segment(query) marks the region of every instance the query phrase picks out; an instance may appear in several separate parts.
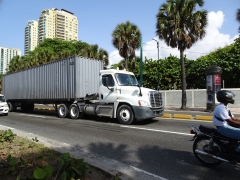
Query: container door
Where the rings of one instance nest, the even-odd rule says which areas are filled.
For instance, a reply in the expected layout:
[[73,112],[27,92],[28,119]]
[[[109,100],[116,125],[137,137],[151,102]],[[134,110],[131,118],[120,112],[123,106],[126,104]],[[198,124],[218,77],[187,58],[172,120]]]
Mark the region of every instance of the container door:
[[103,103],[114,103],[116,101],[117,97],[115,85],[116,84],[112,75],[110,74],[104,74],[106,75],[102,75],[100,84],[99,101]]

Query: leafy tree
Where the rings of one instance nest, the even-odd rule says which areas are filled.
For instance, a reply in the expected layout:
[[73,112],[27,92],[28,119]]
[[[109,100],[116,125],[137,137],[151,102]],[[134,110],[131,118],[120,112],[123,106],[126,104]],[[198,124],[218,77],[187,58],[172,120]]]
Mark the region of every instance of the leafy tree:
[[180,52],[181,71],[182,91],[182,104],[181,109],[186,109],[186,104],[187,100],[186,93],[186,78],[185,74],[184,51],[190,48],[196,41],[203,38],[205,34],[205,28],[207,24],[207,11],[203,10],[194,11],[198,4],[201,8],[205,2],[202,0],[167,0],[167,2],[162,4],[156,17],[157,17],[156,29],[156,34],[158,35],[159,39],[164,40],[167,45],[173,48],[177,47]]
[[128,69],[128,60],[134,57],[135,57],[135,50],[140,48],[141,44],[140,40],[141,36],[141,33],[139,29],[136,25],[131,23],[128,21],[125,23],[118,24],[112,34],[112,42],[113,46],[117,48],[119,52],[119,55],[125,59],[125,67],[127,71]]

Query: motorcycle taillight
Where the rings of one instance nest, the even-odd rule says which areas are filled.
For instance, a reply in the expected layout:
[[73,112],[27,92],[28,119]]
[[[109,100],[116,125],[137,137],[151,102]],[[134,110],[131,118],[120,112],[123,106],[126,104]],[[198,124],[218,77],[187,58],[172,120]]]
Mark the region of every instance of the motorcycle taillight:
[[196,134],[191,128],[190,133],[191,134]]

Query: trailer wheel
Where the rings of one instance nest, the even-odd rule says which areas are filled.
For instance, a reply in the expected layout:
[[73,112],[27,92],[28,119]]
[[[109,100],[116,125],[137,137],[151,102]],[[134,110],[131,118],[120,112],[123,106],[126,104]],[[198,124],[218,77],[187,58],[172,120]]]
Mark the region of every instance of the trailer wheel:
[[68,110],[69,112],[67,105],[65,104],[60,104],[58,110],[58,116],[61,118],[65,118],[68,114]]
[[10,102],[7,103],[9,107],[9,112],[15,112],[16,111],[16,107],[14,103]]
[[131,107],[130,107],[127,105],[123,105],[119,107],[117,111],[117,118],[120,123],[123,124],[129,125],[133,123],[134,121],[134,115],[132,110]]
[[77,105],[78,104],[72,104],[69,109],[70,112],[69,113],[71,118],[74,119],[78,119],[79,115],[79,109]]

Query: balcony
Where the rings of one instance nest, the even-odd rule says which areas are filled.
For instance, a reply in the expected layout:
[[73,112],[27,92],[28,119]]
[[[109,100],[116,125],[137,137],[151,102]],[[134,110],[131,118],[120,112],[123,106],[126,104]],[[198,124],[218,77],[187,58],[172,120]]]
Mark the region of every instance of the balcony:
[[65,18],[66,17],[62,16],[57,15],[56,18],[58,20],[65,20]]

